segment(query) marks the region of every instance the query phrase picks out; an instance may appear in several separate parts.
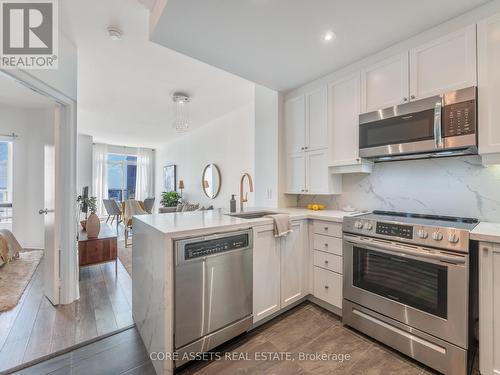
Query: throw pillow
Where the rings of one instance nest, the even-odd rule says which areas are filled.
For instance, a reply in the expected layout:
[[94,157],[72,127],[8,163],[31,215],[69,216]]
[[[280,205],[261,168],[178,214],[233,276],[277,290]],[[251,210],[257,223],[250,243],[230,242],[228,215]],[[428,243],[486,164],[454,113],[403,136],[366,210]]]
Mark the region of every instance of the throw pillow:
[[180,203],[177,205],[176,212],[183,212],[184,210],[184,208],[186,204]]

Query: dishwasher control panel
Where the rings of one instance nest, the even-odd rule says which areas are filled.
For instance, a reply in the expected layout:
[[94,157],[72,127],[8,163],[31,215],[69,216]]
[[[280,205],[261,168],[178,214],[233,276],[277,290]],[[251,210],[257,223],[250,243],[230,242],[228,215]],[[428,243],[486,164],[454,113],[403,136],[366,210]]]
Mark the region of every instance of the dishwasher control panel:
[[250,243],[248,232],[234,235],[211,239],[203,240],[196,242],[192,242],[184,244],[184,259],[187,260],[213,255],[219,253],[248,247]]

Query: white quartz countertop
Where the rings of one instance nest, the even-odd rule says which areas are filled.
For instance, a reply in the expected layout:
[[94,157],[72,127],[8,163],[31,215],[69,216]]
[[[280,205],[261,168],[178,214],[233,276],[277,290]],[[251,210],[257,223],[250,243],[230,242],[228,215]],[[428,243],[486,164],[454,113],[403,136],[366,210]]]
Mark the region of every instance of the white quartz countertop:
[[[139,220],[163,233],[173,235],[188,235],[212,230],[234,230],[273,223],[271,218],[245,219],[229,216],[226,211],[218,209],[216,210],[198,211],[178,213],[169,213],[135,216],[133,220]],[[248,208],[244,212],[261,211],[279,212],[290,214],[291,220],[308,219],[315,219],[342,223],[343,217],[354,214],[341,211],[331,210],[315,211],[299,208],[282,208],[278,209],[268,208]]]
[[500,243],[500,223],[481,222],[470,232],[470,239],[480,241]]

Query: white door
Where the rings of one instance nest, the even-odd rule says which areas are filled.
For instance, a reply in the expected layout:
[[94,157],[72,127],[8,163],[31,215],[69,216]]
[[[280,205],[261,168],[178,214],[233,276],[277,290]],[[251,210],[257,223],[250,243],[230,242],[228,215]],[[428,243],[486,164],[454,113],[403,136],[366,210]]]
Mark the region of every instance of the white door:
[[44,152],[44,207],[40,209],[39,213],[44,215],[45,237],[44,260],[43,259],[44,269],[44,291],[47,298],[56,306],[59,302],[59,277],[60,273],[59,266],[59,245],[56,221],[57,210],[55,197],[57,196],[56,186],[57,170],[57,161],[60,125],[61,108],[57,104],[54,109],[53,142],[45,145]]
[[307,264],[306,227],[303,221],[292,223],[292,228],[293,232],[282,238],[281,243],[281,308],[282,308],[301,299],[306,293],[306,266]]
[[362,112],[369,112],[404,103],[409,101],[409,86],[408,63],[408,51],[397,55],[373,65],[361,72],[362,97],[361,104]]
[[306,185],[305,192],[309,194],[325,194],[329,193],[329,178],[328,155],[328,150],[319,150],[317,151],[311,151],[306,153]]
[[425,98],[445,92],[476,85],[477,84],[476,65],[476,25],[472,25],[468,27],[435,40],[410,50],[410,99],[413,100]]
[[306,180],[305,174],[306,169],[305,152],[301,152],[296,154],[288,156],[287,161],[287,193],[304,193],[306,188],[305,186]]
[[316,150],[328,147],[327,109],[327,87],[325,86],[307,94],[306,95],[306,132],[307,136],[306,143],[306,150]]
[[359,152],[358,148],[359,142],[358,136],[359,132],[360,92],[360,77],[358,73],[344,79],[334,82],[329,85],[329,95],[331,130],[331,165],[336,166],[353,165],[359,163]]
[[497,111],[500,99],[500,14],[482,21],[478,25],[478,95],[479,99],[478,104],[480,122],[479,125],[479,150],[480,154],[500,153],[500,127],[498,124],[498,116]]
[[287,152],[289,153],[296,153],[304,150],[306,143],[305,99],[303,95],[295,98],[290,99],[285,102],[285,116]]
[[276,312],[280,309],[280,248],[279,241],[274,236],[273,225],[266,225],[268,226],[254,227],[253,232],[253,315],[254,323]]

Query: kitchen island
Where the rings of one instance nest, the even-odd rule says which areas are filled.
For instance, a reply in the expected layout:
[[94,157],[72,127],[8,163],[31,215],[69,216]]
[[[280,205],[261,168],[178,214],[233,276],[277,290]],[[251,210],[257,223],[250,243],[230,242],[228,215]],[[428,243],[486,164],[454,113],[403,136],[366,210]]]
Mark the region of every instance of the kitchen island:
[[[245,219],[230,216],[219,210],[179,213],[157,214],[134,217],[133,225],[134,229],[132,268],[133,317],[146,347],[152,357],[155,369],[157,374],[171,374],[174,370],[174,279],[175,259],[174,241],[192,237],[211,235],[217,233],[252,230],[256,236],[255,228],[259,229],[259,234],[271,233],[266,239],[267,243],[275,241],[272,236],[272,219],[266,217],[251,219]],[[288,242],[300,238],[300,241],[288,246],[290,251],[303,252],[303,256],[293,263],[288,260],[282,260],[281,267],[294,267],[293,274],[297,272],[296,267],[302,267],[304,271],[300,283],[291,282],[289,285],[302,287],[302,281],[307,285],[303,292],[286,303],[288,307],[311,293],[312,275],[308,274],[309,264],[312,268],[312,256],[309,256],[310,242],[308,234],[309,218],[318,223],[334,223],[338,233],[345,211],[314,211],[293,208],[275,210],[281,212],[288,213],[294,223],[298,223],[296,236],[289,236]],[[265,317],[272,318],[284,305],[266,312]],[[326,224],[320,228],[327,228]]]

